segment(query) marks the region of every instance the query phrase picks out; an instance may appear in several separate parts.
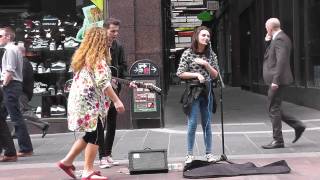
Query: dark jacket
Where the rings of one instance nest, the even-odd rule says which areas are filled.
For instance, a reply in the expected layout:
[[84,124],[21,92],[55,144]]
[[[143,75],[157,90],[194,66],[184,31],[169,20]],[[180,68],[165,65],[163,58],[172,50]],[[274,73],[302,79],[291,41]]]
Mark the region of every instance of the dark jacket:
[[[117,68],[118,70],[118,76],[119,78],[123,78],[127,76],[128,76],[127,71],[127,65],[125,60],[124,49],[122,46],[119,42],[115,40],[112,44],[112,46],[110,50],[111,52],[111,59],[112,57],[111,65]],[[113,71],[112,69],[112,76],[117,76],[117,75],[116,71]]]
[[266,51],[264,55],[263,70],[263,77],[266,84],[269,85],[272,83],[279,85],[288,85],[292,83],[293,82],[293,78],[290,66],[290,57],[292,44],[288,36],[282,31],[277,34],[277,35],[274,40],[271,40],[270,44],[267,45]]
[[34,80],[33,72],[33,68],[29,60],[25,58],[23,58],[23,93],[26,94],[30,102],[33,96]]
[[[111,53],[111,58],[112,58],[111,62],[111,66],[114,66],[110,68],[112,72],[112,76],[122,78],[124,78],[128,76],[127,69],[127,65],[125,60],[124,49],[121,44],[117,41],[115,39],[115,42],[114,40],[110,49]],[[121,88],[121,86],[122,85],[118,84],[117,92],[120,92]],[[116,68],[117,70],[114,69]]]
[[186,86],[184,93],[182,95],[180,102],[181,103],[183,104],[183,109],[184,113],[188,116],[190,114],[193,101],[197,99],[200,96],[205,96],[207,99],[209,93],[208,89],[211,89],[212,98],[213,102],[212,111],[214,113],[216,112],[216,108],[217,106],[214,94],[213,87],[208,87],[213,85],[210,83],[209,82],[200,84],[199,82],[194,83],[192,82],[188,82],[187,81]]

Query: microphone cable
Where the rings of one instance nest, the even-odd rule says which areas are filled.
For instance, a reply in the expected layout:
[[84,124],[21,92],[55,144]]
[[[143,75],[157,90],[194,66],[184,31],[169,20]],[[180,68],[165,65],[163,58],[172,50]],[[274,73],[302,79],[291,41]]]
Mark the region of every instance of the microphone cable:
[[[212,84],[211,79],[208,83],[209,89],[208,87],[209,91],[208,96],[207,95],[208,100],[207,109],[208,116],[206,120],[206,123],[204,129],[204,138],[205,142],[204,142],[206,145],[207,133],[207,128],[209,124],[211,127],[211,119],[212,121],[211,114],[212,116],[210,108],[211,106],[212,101],[211,96],[212,98],[211,89],[212,88],[211,85],[212,85],[211,82]],[[210,148],[211,150],[212,152],[212,144]],[[212,137],[211,140],[212,142]],[[211,151],[210,153],[212,153]],[[207,155],[207,152],[206,153]]]

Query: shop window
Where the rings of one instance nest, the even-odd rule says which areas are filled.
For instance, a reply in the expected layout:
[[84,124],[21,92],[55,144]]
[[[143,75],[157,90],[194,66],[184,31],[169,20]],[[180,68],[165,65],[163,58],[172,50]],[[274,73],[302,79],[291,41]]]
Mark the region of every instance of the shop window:
[[15,31],[17,44],[26,48],[26,57],[31,63],[33,70],[34,83],[33,94],[33,98],[29,103],[38,117],[66,117],[67,111],[68,84],[72,78],[72,73],[70,66],[71,58],[75,50],[80,44],[75,37],[81,26],[81,22],[77,22],[77,18],[65,14],[64,17],[56,17],[46,13],[41,14],[18,10],[10,13],[1,11],[0,23],[2,27],[10,25]]
[[39,18],[29,18],[25,20],[22,26],[24,34],[24,43],[27,48],[27,57],[31,62],[33,67],[35,83],[34,84],[35,106],[37,106],[37,113],[42,117],[57,117],[66,116],[67,112],[67,101],[68,91],[67,84],[72,78],[72,72],[70,66],[71,58],[75,50],[80,44],[76,38],[76,34],[80,28],[79,22],[76,22],[70,15],[63,18],[60,18],[49,15],[45,15]]
[[309,25],[308,29],[309,31],[309,36],[308,45],[310,56],[310,64],[309,68],[310,74],[309,85],[318,88],[320,88],[320,40],[320,31],[319,26],[320,28],[320,23],[319,19],[320,13],[319,8],[320,10],[320,1],[318,0],[314,0],[310,1],[310,7],[308,8],[309,16],[308,14],[309,22],[308,21]]

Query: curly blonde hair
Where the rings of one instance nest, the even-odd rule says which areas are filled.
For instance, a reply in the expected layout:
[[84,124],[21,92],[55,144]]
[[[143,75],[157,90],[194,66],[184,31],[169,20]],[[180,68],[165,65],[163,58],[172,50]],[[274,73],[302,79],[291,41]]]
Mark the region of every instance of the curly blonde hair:
[[74,72],[77,72],[81,70],[84,66],[88,66],[92,71],[94,69],[99,61],[104,60],[110,65],[111,59],[107,45],[108,39],[107,34],[105,29],[100,27],[93,27],[87,30],[86,30],[84,38],[79,48],[77,49],[72,58],[71,66]]

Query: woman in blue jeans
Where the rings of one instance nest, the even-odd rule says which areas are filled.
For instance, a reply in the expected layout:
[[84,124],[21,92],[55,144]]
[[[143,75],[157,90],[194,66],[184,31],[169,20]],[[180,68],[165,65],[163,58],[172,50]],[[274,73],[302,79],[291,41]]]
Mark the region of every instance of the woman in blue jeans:
[[177,71],[177,76],[184,80],[191,80],[188,84],[182,99],[184,106],[185,113],[187,114],[188,120],[188,127],[187,140],[188,150],[185,163],[190,163],[194,160],[193,149],[197,124],[197,117],[200,111],[201,117],[201,123],[203,131],[205,147],[205,156],[208,162],[212,162],[216,160],[212,153],[212,142],[211,119],[212,109],[214,109],[214,97],[212,89],[211,80],[217,78],[219,67],[218,69],[217,57],[215,53],[211,51],[209,43],[210,41],[210,32],[208,28],[204,26],[197,27],[193,33],[191,47],[185,50],[182,55],[180,61]]

